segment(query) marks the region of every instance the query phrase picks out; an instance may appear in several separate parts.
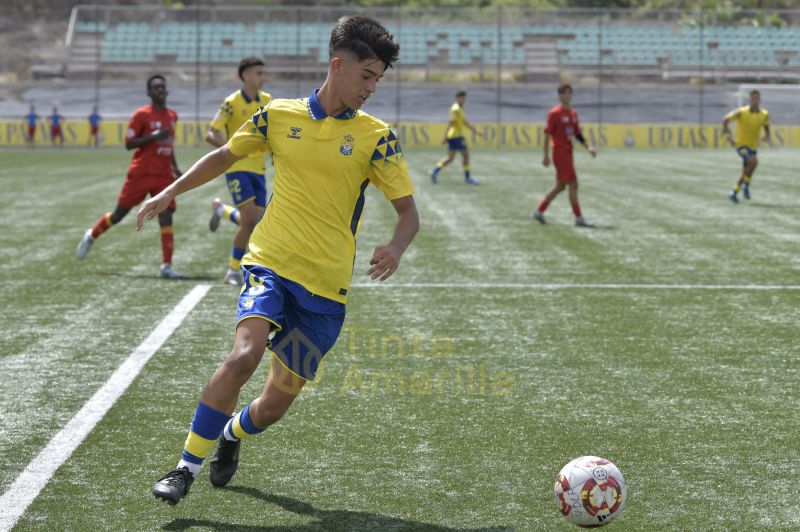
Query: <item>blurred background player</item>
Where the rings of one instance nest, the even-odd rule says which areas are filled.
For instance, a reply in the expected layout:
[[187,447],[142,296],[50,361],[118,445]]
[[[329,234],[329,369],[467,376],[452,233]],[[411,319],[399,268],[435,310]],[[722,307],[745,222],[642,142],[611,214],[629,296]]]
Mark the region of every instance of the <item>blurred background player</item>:
[[[768,111],[760,106],[760,91],[752,90],[749,94],[749,104],[734,110],[725,115],[722,126],[728,140],[736,149],[743,162],[743,170],[734,188],[728,195],[732,202],[738,203],[738,193],[742,191],[745,199],[751,199],[749,188],[753,174],[758,164],[757,157],[760,130],[763,126],[765,133],[762,141],[769,143],[770,139],[769,118]],[[735,140],[728,127],[730,121],[736,121],[736,129]]]
[[[255,152],[249,156],[238,161],[226,171],[226,180],[234,206],[225,205],[218,197],[212,201],[212,214],[209,224],[210,231],[217,231],[221,217],[225,217],[238,226],[235,234],[228,268],[223,278],[223,283],[239,286],[244,282],[239,268],[240,262],[246,251],[250,236],[255,226],[262,216],[266,205],[265,157],[263,153]],[[243,83],[243,88],[226,97],[209,126],[206,135],[206,141],[217,147],[224,146],[241,125],[252,117],[259,108],[267,104],[271,99],[271,95],[261,90],[266,78],[266,70],[263,61],[256,57],[246,57],[241,60],[238,66],[239,77]]]
[[572,136],[576,139],[588,150],[592,157],[596,156],[595,148],[587,144],[580,128],[577,113],[570,105],[573,92],[571,85],[565,84],[558,87],[558,94],[561,103],[552,108],[548,113],[543,144],[544,155],[542,162],[543,166],[549,167],[551,161],[549,150],[552,141],[553,153],[552,161],[555,167],[556,184],[547,194],[533,213],[533,217],[542,224],[546,223],[544,212],[555,197],[567,187],[570,201],[575,218],[575,226],[591,228],[592,224],[583,218],[577,196],[578,185],[576,172],[574,166]]
[[[155,196],[182,174],[177,166],[173,146],[177,115],[174,111],[166,106],[167,91],[165,78],[160,75],[154,75],[147,80],[147,93],[152,103],[136,110],[130,121],[126,136],[126,149],[135,151],[114,212],[108,212],[99,218],[92,228],[88,229],[77,246],[76,255],[81,260],[86,257],[94,241],[112,226],[120,222],[131,209],[143,201],[148,195]],[[177,205],[172,201],[166,209],[159,214],[162,252],[161,277],[170,279],[182,277],[179,273],[172,268],[172,257],[174,246],[172,215]]]
[[34,105],[30,105],[29,112],[24,118],[25,118],[27,125],[27,130],[26,143],[29,147],[33,148],[35,145],[35,136],[38,123],[40,119],[40,115],[36,114]]
[[48,118],[50,125],[51,141],[54,146],[63,147],[64,140],[62,128],[62,122],[64,121],[64,117],[58,113],[58,107],[54,107],[52,114]]
[[465,130],[468,129],[478,136],[482,135],[467,121],[464,109],[464,105],[466,97],[466,92],[462,90],[456,93],[456,100],[450,108],[449,123],[443,143],[448,144],[448,153],[443,159],[438,162],[436,167],[431,170],[430,176],[433,183],[436,184],[438,180],[438,176],[441,170],[452,162],[455,156],[456,152],[460,152],[462,156],[465,184],[472,185],[479,185],[478,181],[471,177],[470,173],[469,158],[469,154],[465,139]]
[[88,118],[90,129],[89,135],[87,141],[87,145],[93,145],[98,148],[99,143],[99,124],[102,119],[98,112],[97,106],[94,106],[92,112]]

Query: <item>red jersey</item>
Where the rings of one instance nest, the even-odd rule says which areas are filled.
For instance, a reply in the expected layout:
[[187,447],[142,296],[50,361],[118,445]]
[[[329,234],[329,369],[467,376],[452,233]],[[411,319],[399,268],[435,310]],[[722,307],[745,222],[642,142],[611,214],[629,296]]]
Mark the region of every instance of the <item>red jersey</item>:
[[565,108],[560,104],[551,109],[548,113],[545,132],[551,136],[553,150],[566,149],[571,151],[573,147],[571,138],[582,134],[579,124],[577,113],[573,108]]
[[165,128],[169,129],[169,135],[165,140],[151,141],[135,150],[129,170],[129,174],[162,176],[172,178],[173,174],[173,146],[177,115],[171,108],[159,109],[154,109],[152,105],[148,104],[136,110],[129,123],[126,139],[141,137],[150,134],[157,130]]

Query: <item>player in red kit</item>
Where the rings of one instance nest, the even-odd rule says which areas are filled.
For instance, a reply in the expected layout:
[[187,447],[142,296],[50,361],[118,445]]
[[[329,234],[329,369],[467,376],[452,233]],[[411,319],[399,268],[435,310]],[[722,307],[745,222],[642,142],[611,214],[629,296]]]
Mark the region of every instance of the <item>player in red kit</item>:
[[[154,75],[147,80],[147,93],[152,103],[136,110],[129,124],[126,139],[126,149],[135,151],[126,179],[119,196],[115,210],[105,214],[86,232],[78,245],[76,252],[78,259],[85,259],[93,242],[113,225],[121,221],[130,210],[142,202],[148,195],[155,196],[181,175],[176,163],[173,145],[177,116],[174,111],[166,106],[167,91],[165,78],[160,75]],[[162,250],[162,263],[160,267],[160,276],[166,278],[180,278],[180,274],[172,268],[173,240],[173,230],[172,215],[176,207],[174,200],[168,208],[159,214]]]
[[597,152],[593,146],[588,145],[581,131],[576,111],[570,105],[573,91],[571,85],[565,84],[558,87],[558,94],[561,103],[550,110],[548,114],[543,145],[544,155],[542,162],[543,166],[549,167],[551,159],[549,153],[551,141],[553,149],[552,161],[556,171],[556,184],[547,194],[533,213],[533,217],[542,224],[546,223],[543,213],[555,197],[567,187],[570,201],[575,218],[575,225],[581,227],[590,227],[594,225],[583,218],[577,197],[578,183],[573,161],[573,137],[585,147],[594,158]]

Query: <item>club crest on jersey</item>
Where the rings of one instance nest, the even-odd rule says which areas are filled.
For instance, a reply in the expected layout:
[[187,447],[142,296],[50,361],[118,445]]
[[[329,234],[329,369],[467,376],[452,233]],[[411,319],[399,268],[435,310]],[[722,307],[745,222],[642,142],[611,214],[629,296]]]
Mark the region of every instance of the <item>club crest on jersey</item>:
[[347,156],[351,155],[353,151],[353,147],[354,139],[351,135],[348,134],[343,137],[342,143],[340,147],[340,151],[343,155]]
[[287,135],[287,138],[296,139],[301,139],[300,134],[302,130],[302,128],[294,126],[292,126],[291,128],[290,126],[291,133]]

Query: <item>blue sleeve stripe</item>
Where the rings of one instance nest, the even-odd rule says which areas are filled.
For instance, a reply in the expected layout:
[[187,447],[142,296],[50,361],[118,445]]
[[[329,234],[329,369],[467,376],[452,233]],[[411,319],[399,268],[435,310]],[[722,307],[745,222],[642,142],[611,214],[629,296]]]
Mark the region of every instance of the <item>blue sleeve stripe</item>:
[[360,193],[355,205],[354,211],[351,220],[350,228],[353,235],[356,233],[365,202],[365,190],[369,183],[369,179],[365,179],[362,183],[360,189]]

